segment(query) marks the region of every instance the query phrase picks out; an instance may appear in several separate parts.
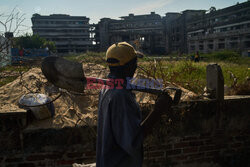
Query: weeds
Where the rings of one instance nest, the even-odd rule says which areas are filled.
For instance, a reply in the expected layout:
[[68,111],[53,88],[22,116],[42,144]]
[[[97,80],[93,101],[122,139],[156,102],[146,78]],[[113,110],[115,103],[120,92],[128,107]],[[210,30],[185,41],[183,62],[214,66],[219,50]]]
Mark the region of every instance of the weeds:
[[20,76],[20,73],[28,71],[31,68],[27,66],[6,66],[1,68],[0,69],[0,87],[13,81],[19,76]]
[[29,67],[25,66],[7,66],[0,68],[0,70],[1,74],[3,72],[8,72],[6,71],[11,72],[17,72],[28,71],[29,69]]
[[[220,65],[224,76],[225,84],[228,88],[233,86],[236,88],[242,87],[241,85],[247,85],[247,78],[250,78],[249,72],[250,58],[245,57],[241,57],[237,52],[229,51],[221,51],[210,54],[203,54],[200,56],[204,56],[207,61],[196,63],[190,60],[188,60],[191,55],[187,55],[185,60],[176,61],[172,61],[171,57],[166,57],[156,56],[156,58],[150,56],[146,56],[138,61],[138,75],[147,78],[162,79],[164,86],[175,85],[179,85],[185,88],[198,94],[202,94],[206,85],[206,66],[210,63],[216,63]],[[94,52],[87,52],[83,54],[67,56],[66,59],[72,60],[84,63],[93,63],[100,64],[106,66],[105,59],[105,52],[98,53]],[[231,72],[237,79],[237,83],[235,83],[235,78],[229,77]]]
[[[166,87],[169,83],[173,83],[181,86],[185,88],[198,94],[202,94],[205,86],[206,86],[206,66],[210,63],[206,62],[195,63],[191,61],[170,61],[154,60],[144,62],[139,62],[139,68],[138,73],[145,76],[153,78],[158,78],[162,79]],[[236,84],[238,88],[241,85],[246,85],[246,81],[249,76],[249,70],[247,65],[241,65],[230,63],[219,62],[218,64],[221,66],[224,77],[225,83],[228,87],[232,87],[235,83],[235,79],[230,76],[230,72],[234,74],[235,77],[237,77],[237,82]]]
[[[194,63],[193,61],[187,60],[173,61],[168,57],[159,57],[155,58],[146,56],[138,61],[138,75],[148,78],[158,79],[162,79],[164,86],[175,85],[179,85],[185,88],[198,94],[202,94],[205,86],[206,86],[206,66],[210,63],[216,63],[220,65],[224,76],[225,84],[228,87],[237,89],[241,94],[245,94],[242,92],[249,92],[249,84],[250,72],[249,68],[250,64],[250,58],[246,57],[241,57],[237,52],[227,51],[221,51],[208,54],[200,55],[206,58],[205,62]],[[104,66],[107,66],[105,59],[105,52],[96,53],[98,52],[87,52],[82,54],[71,54],[65,57],[66,59],[83,63],[89,63],[100,64]],[[30,67],[22,66],[8,66],[0,69],[1,75],[0,82],[0,86],[1,86],[14,80],[16,78],[12,75],[3,79],[3,73],[8,73],[8,71],[11,73],[18,73],[23,71],[27,71]],[[187,59],[189,59],[188,57],[192,56],[188,54]],[[232,93],[237,95],[237,92]]]
[[105,53],[103,52],[85,52],[87,53],[79,54],[72,54],[64,57],[66,58],[66,59],[79,62],[84,63],[90,63],[101,64],[106,66],[105,59]]

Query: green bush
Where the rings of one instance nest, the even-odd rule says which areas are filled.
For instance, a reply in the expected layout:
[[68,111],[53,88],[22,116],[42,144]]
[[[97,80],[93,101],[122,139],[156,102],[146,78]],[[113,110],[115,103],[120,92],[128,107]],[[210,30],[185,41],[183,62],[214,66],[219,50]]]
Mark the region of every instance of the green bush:
[[14,39],[14,44],[13,44],[15,48],[19,48],[32,49],[37,49],[44,48],[48,47],[50,51],[54,52],[56,49],[55,43],[51,41],[48,41],[44,38],[43,38],[36,34],[30,35],[32,34],[25,34],[25,35],[18,37]]

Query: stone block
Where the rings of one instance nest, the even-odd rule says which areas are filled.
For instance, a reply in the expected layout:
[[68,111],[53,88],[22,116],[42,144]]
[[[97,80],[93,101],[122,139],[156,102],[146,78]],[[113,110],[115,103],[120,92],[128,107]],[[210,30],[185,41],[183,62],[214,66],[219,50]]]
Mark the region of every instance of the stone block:
[[224,79],[221,68],[219,65],[215,64],[209,64],[206,69],[207,83],[207,92],[209,96],[209,98],[220,100],[224,100]]

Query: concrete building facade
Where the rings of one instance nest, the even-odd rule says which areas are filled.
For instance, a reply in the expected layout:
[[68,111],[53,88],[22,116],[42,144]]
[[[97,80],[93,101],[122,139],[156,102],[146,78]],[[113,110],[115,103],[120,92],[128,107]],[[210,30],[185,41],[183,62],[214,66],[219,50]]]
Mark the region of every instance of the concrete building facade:
[[181,13],[166,13],[166,15],[164,18],[165,22],[166,40],[167,41],[165,47],[166,45],[166,52],[169,53],[187,53],[188,49],[187,44],[187,23],[195,17],[203,15],[205,12],[204,10],[186,10]]
[[[181,16],[181,14],[179,13],[166,13],[165,17],[163,18],[165,27],[165,38],[166,40],[165,45],[165,49],[166,53],[171,53],[173,49],[171,48],[173,48],[172,41],[175,39],[172,39],[177,37],[171,36],[171,34],[174,34],[175,29],[172,29],[171,23],[175,20]],[[177,31],[176,32],[177,34]]]
[[55,42],[56,47],[58,52],[60,53],[77,52],[83,52],[87,50],[92,46],[92,42],[90,38],[90,31],[89,18],[82,16],[73,16],[61,14],[54,14],[47,16],[43,16],[38,14],[34,14],[31,19],[32,21],[33,26],[32,27],[33,33],[45,38],[48,40]]
[[[123,16],[119,19],[103,18],[97,24],[89,25],[89,18],[85,17],[64,15],[58,15],[42,16],[38,14],[34,14],[32,18],[33,28],[33,33],[38,34],[42,37],[55,42],[58,52],[82,52],[91,49],[97,51],[105,51],[112,44],[122,41],[126,41],[133,45],[138,49],[150,54],[164,54],[177,53],[177,54],[198,52],[205,53],[226,49],[231,50],[236,50],[243,53],[248,53],[250,49],[250,1],[239,3],[230,7],[218,10],[212,7],[208,11],[204,10],[186,10],[180,13],[168,13],[163,17],[153,12],[143,15],[138,15],[130,14],[127,16]],[[96,41],[94,46],[92,41]]]
[[207,53],[220,50],[235,50],[240,52],[244,54],[250,50],[250,1],[239,4],[233,6],[218,10],[213,9],[206,13],[202,16],[198,17],[194,17],[187,25],[187,35],[188,53],[192,53],[196,52]]
[[12,42],[13,34],[12,32],[5,32],[3,36],[3,34],[0,35],[0,68],[1,68],[7,65],[10,65],[11,63],[12,56],[11,55]]
[[151,14],[143,15],[138,15],[130,14],[127,16],[120,17],[120,20],[116,20],[108,18],[102,18],[98,24],[97,33],[96,37],[101,50],[106,50],[108,46],[114,43],[122,41],[126,41],[133,45],[138,49],[140,49],[148,53],[153,53],[151,54],[157,53],[161,54],[165,53],[165,40],[164,23],[160,15],[151,12]]

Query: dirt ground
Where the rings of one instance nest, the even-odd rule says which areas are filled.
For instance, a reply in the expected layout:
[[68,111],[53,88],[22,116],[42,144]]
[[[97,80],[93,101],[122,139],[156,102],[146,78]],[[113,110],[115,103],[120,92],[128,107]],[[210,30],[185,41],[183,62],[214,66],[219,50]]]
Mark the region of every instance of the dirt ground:
[[[87,90],[82,94],[76,94],[70,93],[66,91],[61,91],[48,82],[42,73],[40,68],[33,68],[26,72],[22,75],[12,82],[0,87],[0,112],[11,112],[20,110],[18,106],[18,102],[21,96],[28,93],[42,93],[47,95],[53,99],[60,93],[62,94],[60,98],[54,101],[55,110],[55,114],[53,118],[42,120],[37,120],[29,124],[28,128],[32,129],[43,128],[60,128],[68,126],[72,126],[91,125],[96,124],[97,118],[97,112],[98,98],[99,90]],[[108,73],[108,69],[100,65],[94,64],[84,64],[85,75],[88,76],[102,78],[106,78]],[[154,97],[148,94],[144,93],[136,92],[137,100],[140,103],[154,103]],[[182,100],[186,100],[195,96],[195,94],[187,90],[183,89],[184,93],[183,92]]]
[[[61,128],[67,126],[74,126],[86,124],[94,124],[96,120],[97,111],[98,95],[98,90],[92,90],[80,95],[73,94],[66,92],[67,91],[62,92],[62,96],[54,102],[55,110],[55,116],[52,118],[44,120],[35,121],[27,128]],[[20,110],[18,106],[18,102],[21,96],[28,93],[43,93],[47,95],[53,99],[55,97],[60,93],[60,91],[48,82],[42,73],[40,68],[32,68],[27,72],[22,75],[12,82],[1,87],[0,90],[0,112],[11,112]],[[91,76],[103,78],[107,75],[106,71],[103,66],[100,66],[92,64],[88,64],[84,67],[85,69],[86,76]]]

